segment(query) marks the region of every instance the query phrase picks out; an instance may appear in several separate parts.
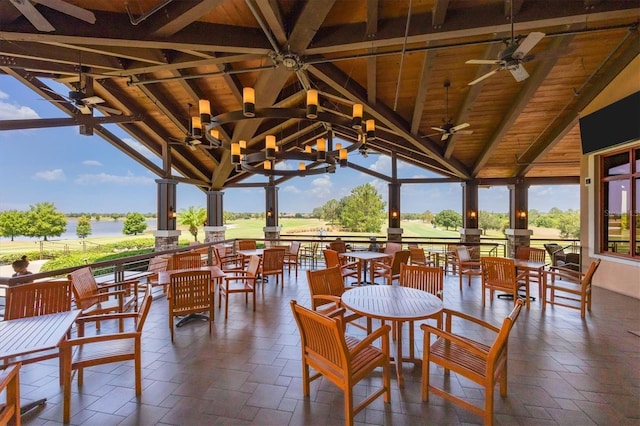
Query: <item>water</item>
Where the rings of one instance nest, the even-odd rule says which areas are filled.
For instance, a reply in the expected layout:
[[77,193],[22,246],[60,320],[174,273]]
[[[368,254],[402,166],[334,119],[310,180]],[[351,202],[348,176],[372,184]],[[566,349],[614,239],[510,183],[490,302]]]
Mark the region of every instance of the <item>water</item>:
[[[91,233],[88,237],[88,239],[98,237],[121,236],[125,235],[122,232],[124,225],[124,220],[114,221],[97,221],[91,220]],[[77,239],[76,231],[77,223],[77,219],[68,219],[66,230],[60,237],[51,237],[47,239],[50,241],[68,239]],[[156,229],[157,225],[157,221],[154,219],[146,220],[147,226],[147,231]],[[34,241],[38,239],[21,236],[14,238],[14,241]],[[10,241],[10,238],[4,238],[0,237],[0,241]]]

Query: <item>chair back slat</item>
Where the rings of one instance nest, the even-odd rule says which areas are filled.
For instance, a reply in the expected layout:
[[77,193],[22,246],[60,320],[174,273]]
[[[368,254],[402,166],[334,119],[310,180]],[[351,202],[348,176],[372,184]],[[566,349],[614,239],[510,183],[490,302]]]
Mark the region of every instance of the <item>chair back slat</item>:
[[400,273],[400,266],[403,264],[407,264],[409,260],[410,256],[410,250],[399,250],[394,253],[392,262],[391,273],[394,276]]
[[4,318],[9,320],[37,316],[67,311],[71,310],[71,281],[67,280],[48,281],[11,286],[6,289],[6,304]]
[[189,252],[185,253],[177,253],[173,255],[173,259],[172,264],[174,270],[198,268],[202,266],[201,254],[194,252]]
[[466,246],[456,246],[455,251],[456,257],[457,255],[457,260],[461,262],[469,262],[473,260],[470,252],[468,247]]
[[90,267],[85,267],[74,271],[69,274],[68,277],[72,284],[72,288],[76,304],[80,309],[85,310],[96,304],[107,300],[106,296],[99,296],[99,288],[92,271]]
[[343,277],[339,266],[335,266],[330,268],[318,270],[307,270],[307,279],[311,296],[312,296],[312,309],[316,311],[318,307],[328,302],[313,298],[313,296],[326,295],[341,297],[345,290]]
[[326,249],[322,251],[325,259],[325,264],[327,268],[331,268],[336,266],[340,266],[340,260],[338,255],[338,251],[331,249]]
[[208,271],[187,271],[183,272],[171,274],[170,287],[171,285],[169,302],[174,315],[201,312],[209,309],[211,301],[211,294],[212,290],[211,279],[211,273]]
[[399,284],[400,286],[413,288],[431,293],[442,299],[443,295],[444,269],[437,267],[428,267],[420,265],[410,265],[402,264],[400,269]]
[[329,249],[334,250],[339,253],[345,253],[346,251],[346,244],[344,241],[340,240],[336,240],[329,243]]
[[257,244],[255,240],[241,240],[239,241],[238,242],[238,250],[253,250],[257,249]]
[[283,269],[284,265],[284,260],[286,251],[282,248],[271,248],[264,250],[263,255],[262,268],[264,272],[269,271],[279,271]]
[[533,261],[540,262],[544,262],[546,259],[546,251],[543,249],[531,247],[529,249],[529,253],[528,260]]
[[483,284],[485,287],[495,290],[501,290],[512,294],[516,293],[517,284],[515,263],[513,259],[494,257],[481,257],[481,265]]

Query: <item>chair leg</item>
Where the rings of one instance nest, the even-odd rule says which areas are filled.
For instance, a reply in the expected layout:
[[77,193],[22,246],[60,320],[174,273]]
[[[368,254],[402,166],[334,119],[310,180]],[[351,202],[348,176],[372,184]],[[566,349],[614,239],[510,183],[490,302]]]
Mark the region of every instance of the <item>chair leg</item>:
[[353,388],[349,387],[345,390],[344,394],[345,414],[345,425],[351,426],[354,424],[353,405],[353,396],[352,389]]
[[493,381],[490,385],[489,383],[486,388],[485,405],[484,416],[484,420],[485,426],[491,426],[493,423],[493,410],[494,390]]
[[305,360],[303,360],[302,372],[303,390],[303,396],[308,397],[310,396],[310,376],[309,367]]

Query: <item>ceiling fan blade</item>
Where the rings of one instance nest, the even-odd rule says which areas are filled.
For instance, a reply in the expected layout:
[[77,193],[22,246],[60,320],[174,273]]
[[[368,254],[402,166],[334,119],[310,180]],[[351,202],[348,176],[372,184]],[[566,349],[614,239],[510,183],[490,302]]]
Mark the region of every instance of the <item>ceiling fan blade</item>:
[[545,37],[545,33],[537,32],[531,32],[520,44],[517,49],[513,52],[512,57],[515,59],[520,59],[524,57],[541,39]]
[[460,130],[462,131],[457,131],[456,134],[467,135],[473,134],[473,130]]
[[81,113],[85,115],[89,115],[92,114],[92,108],[86,105],[76,105],[76,106]]
[[510,69],[509,70],[515,79],[515,80],[519,82],[525,80],[529,77],[528,73],[522,65],[518,64],[518,66]]
[[36,29],[43,32],[51,32],[56,30],[46,19],[35,7],[29,0],[10,0],[11,2]]
[[97,96],[89,96],[91,97],[86,97],[82,99],[82,102],[88,105],[94,105],[106,102],[101,98]]
[[444,133],[446,133],[446,130],[442,128],[435,127],[431,127],[431,129]]
[[501,68],[497,68],[493,70],[474,80],[467,84],[469,85],[473,85],[489,77],[498,72]]
[[474,59],[464,62],[467,64],[478,64],[497,65],[501,64],[502,61],[500,60],[472,60]]
[[460,124],[451,128],[451,132],[456,132],[462,129],[469,127],[471,125],[468,123],[463,123],[461,124]]
[[103,112],[108,113],[112,115],[122,115],[122,111],[110,107],[99,105],[94,106],[100,111]]
[[443,133],[443,134],[441,138],[441,141],[444,141],[448,139],[449,135],[449,134],[450,133],[447,132]]
[[68,15],[92,24],[96,23],[96,18],[93,12],[88,10],[65,2],[61,0],[32,0],[36,3],[39,3]]

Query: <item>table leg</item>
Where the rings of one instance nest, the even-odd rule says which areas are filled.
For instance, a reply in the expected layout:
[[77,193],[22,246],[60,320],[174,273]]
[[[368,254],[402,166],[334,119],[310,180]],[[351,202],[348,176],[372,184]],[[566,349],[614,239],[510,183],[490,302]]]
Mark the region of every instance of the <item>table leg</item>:
[[402,335],[403,321],[394,321],[394,325],[396,328],[396,356],[395,361],[397,377],[399,387],[404,387],[404,380],[402,372],[403,357],[402,354]]

